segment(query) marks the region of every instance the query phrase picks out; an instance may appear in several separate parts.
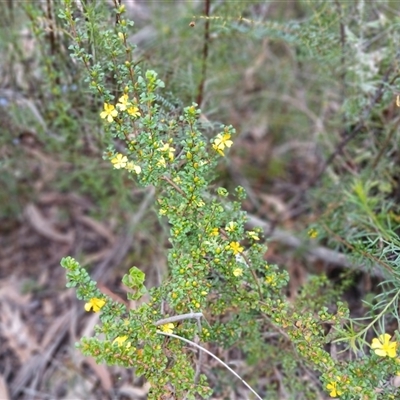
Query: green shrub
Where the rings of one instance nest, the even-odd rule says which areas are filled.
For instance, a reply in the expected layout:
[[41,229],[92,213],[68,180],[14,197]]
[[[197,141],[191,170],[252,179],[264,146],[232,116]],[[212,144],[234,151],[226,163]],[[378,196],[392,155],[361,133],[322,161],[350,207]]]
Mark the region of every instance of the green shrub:
[[[317,206],[326,210],[310,235],[343,245],[367,269],[367,262],[385,272],[382,290],[374,299],[365,318],[353,320],[346,305],[340,301],[343,289],[349,284],[345,279],[338,289],[325,276],[311,277],[293,303],[286,294],[289,273],[264,261],[264,249],[261,229],[245,230],[246,215],[241,209],[241,202],[247,194],[241,186],[231,192],[215,183],[216,166],[233,145],[237,134],[232,126],[223,124],[210,140],[199,120],[200,111],[196,103],[172,112],[163,93],[164,83],[153,69],[143,69],[127,39],[132,23],[124,17],[125,7],[117,3],[114,9],[116,24],[111,29],[106,26],[97,5],[85,5],[81,15],[74,9],[71,1],[65,1],[65,7],[58,16],[64,20],[72,42],[70,48],[73,59],[85,67],[87,85],[103,106],[97,111],[104,122],[106,148],[103,159],[144,187],[155,186],[159,219],[167,221],[170,231],[170,247],[168,251],[169,274],[158,287],[146,288],[144,272],[133,266],[122,280],[129,289],[128,298],[139,302],[136,309],[129,309],[100,292],[83,267],[69,256],[61,261],[67,271],[68,287],[77,287],[77,297],[85,301],[87,311],[100,312],[101,324],[96,327],[94,338],[82,338],[79,347],[83,353],[95,357],[97,361],[131,367],[152,384],[150,398],[157,399],[171,391],[177,399],[208,398],[212,393],[205,376],[199,372],[207,344],[239,348],[246,354],[249,364],[258,365],[270,374],[267,364],[279,365],[284,374],[283,381],[294,394],[301,390],[307,399],[318,398],[320,387],[292,375],[311,370],[319,376],[324,389],[333,397],[348,399],[394,398],[400,392],[389,380],[399,372],[397,357],[397,332],[393,340],[386,332],[385,324],[398,319],[398,261],[397,210],[386,197],[393,189],[394,179],[383,182],[378,177],[380,153],[389,153],[389,148],[373,142],[375,168],[361,168],[366,159],[354,157],[354,163],[361,171],[352,181],[346,177],[340,184],[340,190],[330,182],[324,182],[324,191],[333,191],[330,195],[314,192]],[[363,34],[372,34],[378,21],[361,8],[357,9],[371,25],[371,32],[360,22],[345,17],[351,10],[351,4],[314,2],[308,26],[294,24],[262,24],[251,33],[295,43],[301,62],[314,58],[321,63],[319,71],[325,82],[341,77],[343,109],[341,114],[347,140],[358,139],[349,152],[357,154],[357,145],[368,139],[367,127],[373,128],[375,119],[392,100],[387,93],[396,81],[392,66],[384,79],[367,62],[359,63],[351,52],[362,43]],[[247,27],[224,15],[216,26],[229,32]],[[379,67],[388,64],[394,36],[390,36]],[[336,177],[344,164],[336,163],[329,173]],[[328,347],[342,350],[347,357],[338,358]],[[267,388],[265,395],[272,396],[275,388]],[[187,344],[194,346],[199,352],[189,352]],[[370,345],[371,330],[375,330],[375,336]],[[362,47],[360,51],[367,59],[368,53]],[[257,378],[251,384],[257,388]],[[393,135],[390,129],[383,134]],[[272,333],[268,341],[265,333]]]

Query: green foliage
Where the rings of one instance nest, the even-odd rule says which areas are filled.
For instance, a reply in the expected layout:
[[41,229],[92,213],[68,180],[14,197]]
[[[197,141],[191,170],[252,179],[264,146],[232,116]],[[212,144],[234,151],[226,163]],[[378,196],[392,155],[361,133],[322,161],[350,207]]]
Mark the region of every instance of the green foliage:
[[[342,291],[332,288],[325,277],[311,279],[293,305],[288,301],[283,290],[288,280],[287,274],[263,260],[264,247],[258,243],[260,233],[244,231],[245,216],[238,201],[226,204],[227,190],[212,186],[211,181],[218,157],[231,147],[235,132],[231,126],[223,126],[210,142],[205,137],[198,122],[200,111],[195,104],[184,109],[177,119],[158,101],[158,91],[166,86],[153,70],[143,72],[133,57],[133,50],[127,42],[127,33],[131,24],[123,18],[124,7],[116,7],[117,23],[114,30],[99,30],[92,10],[85,13],[88,25],[74,18],[70,3],[66,2],[66,8],[60,15],[66,22],[74,41],[70,48],[74,57],[84,65],[87,71],[87,81],[93,91],[101,96],[105,108],[100,114],[105,121],[109,143],[105,157],[118,169],[126,169],[142,186],[153,185],[157,188],[159,213],[170,225],[169,278],[159,286],[150,290],[151,300],[134,311],[130,309],[123,325],[116,321],[128,311],[108,300],[101,313],[102,325],[98,327],[98,333],[106,334],[106,341],[97,338],[83,339],[82,349],[102,362],[132,365],[152,383],[152,398],[163,395],[164,383],[172,384],[178,397],[194,398],[209,393],[203,378],[195,377],[191,358],[182,351],[182,343],[157,336],[161,310],[167,305],[167,319],[162,319],[163,334],[177,333],[184,338],[193,338],[197,330],[204,341],[212,340],[228,348],[240,341],[251,362],[258,363],[263,360],[256,351],[264,347],[261,333],[267,328],[284,334],[285,339],[295,347],[297,355],[305,365],[320,372],[322,380],[333,397],[354,398],[375,398],[378,392],[381,396],[394,394],[397,389],[380,384],[388,377],[396,373],[397,367],[393,356],[397,343],[388,343],[382,323],[373,346],[377,354],[365,355],[366,333],[389,314],[396,315],[398,292],[395,279],[386,282],[393,296],[390,300],[381,293],[373,307],[372,321],[362,328],[359,320],[355,329],[346,306],[338,300]],[[344,60],[365,29],[348,16],[349,5],[337,5],[338,11],[325,3],[315,3],[309,26],[303,28],[299,46],[311,52],[303,58],[319,57],[330,70],[342,77],[342,85],[358,76],[356,83],[367,94],[378,87],[374,82],[374,74],[366,74],[366,64],[354,66],[346,76]],[[392,252],[396,251],[397,236],[388,223],[387,210],[382,210],[382,193],[387,193],[389,188],[357,179],[342,202],[354,210],[342,228],[347,230],[348,247],[358,251],[366,258],[383,261],[372,252],[377,240],[390,244]],[[356,358],[345,363],[336,361],[326,350],[326,341],[333,343],[346,342],[350,351],[357,350]],[[82,287],[88,301],[95,295],[93,285],[81,271],[79,275],[72,274],[70,265],[76,266],[72,260],[63,263],[71,283]],[[197,326],[187,317],[176,327],[168,317],[190,315],[199,310],[207,313],[210,324],[207,328]],[[135,299],[145,292],[143,285],[144,276],[133,268],[123,281],[136,291]],[[217,30],[230,24],[230,32],[249,33],[241,26],[223,17],[213,26]],[[365,108],[368,103],[357,97],[355,108],[344,107],[343,114],[356,121],[356,111]],[[337,24],[348,29],[348,41],[338,40]],[[262,30],[253,30],[254,37],[274,34],[267,23]],[[87,50],[89,42],[101,48],[95,55]],[[293,41],[293,36],[275,35],[275,39]],[[276,32],[297,31],[294,24]],[[310,398],[318,397],[311,387],[307,391]],[[117,142],[126,148],[123,153],[116,150]],[[344,221],[342,217],[335,225],[336,233]],[[384,261],[390,272],[395,274],[395,268]],[[285,362],[293,370],[298,363]],[[327,307],[336,302],[334,312]],[[239,188],[238,193],[243,199],[243,189]],[[352,66],[354,58],[345,61]],[[367,370],[371,379],[364,379]],[[376,187],[376,196],[371,192]]]
[[[104,121],[104,134],[97,138],[99,147],[104,146],[105,169],[111,164],[122,177],[109,179],[115,186],[108,190],[90,174],[75,179],[83,181],[88,191],[101,198],[124,197],[118,189],[122,181],[156,188],[158,213],[161,221],[169,226],[171,247],[168,252],[169,275],[158,287],[145,289],[145,274],[134,266],[122,280],[131,291],[129,298],[143,302],[133,311],[102,294],[84,269],[72,258],[63,259],[62,266],[67,270],[68,286],[77,288],[77,297],[86,301],[87,308],[100,313],[101,322],[93,338],[83,338],[78,347],[86,354],[94,356],[98,362],[132,367],[152,384],[151,398],[160,398],[172,386],[176,398],[209,397],[211,391],[204,376],[195,371],[196,358],[177,337],[165,337],[173,333],[183,338],[242,349],[250,364],[266,368],[267,358],[274,363],[266,372],[271,376],[277,364],[283,369],[283,386],[292,393],[302,391],[306,398],[319,398],[321,387],[294,377],[298,371],[313,370],[331,396],[346,399],[396,398],[399,389],[387,382],[398,373],[397,359],[390,352],[398,341],[389,342],[382,336],[394,321],[398,326],[398,257],[399,253],[396,160],[397,126],[384,118],[398,85],[391,59],[397,43],[397,16],[390,23],[364,4],[318,1],[301,3],[308,22],[256,22],[246,16],[235,17],[228,1],[211,20],[211,34],[219,44],[210,54],[208,67],[217,84],[207,106],[224,121],[228,107],[219,93],[241,74],[227,56],[244,47],[248,38],[261,42],[267,38],[275,45],[272,52],[278,66],[269,78],[255,74],[257,85],[271,85],[252,105],[256,112],[268,107],[273,113],[270,126],[275,137],[306,137],[310,126],[303,115],[304,111],[318,127],[313,139],[324,144],[327,140],[326,132],[341,127],[350,144],[346,153],[329,166],[322,188],[314,189],[315,209],[324,211],[315,226],[321,240],[350,254],[355,263],[383,276],[384,282],[368,306],[368,312],[362,319],[353,319],[340,297],[349,284],[348,280],[335,287],[323,276],[310,278],[293,303],[286,296],[287,272],[264,262],[265,247],[259,244],[261,231],[245,231],[246,214],[240,208],[246,192],[240,186],[233,194],[215,182],[216,166],[238,136],[231,125],[221,125],[217,131],[207,132],[199,121],[200,111],[197,104],[179,108],[173,105],[192,103],[201,77],[201,65],[191,62],[190,51],[201,52],[202,40],[193,34],[188,47],[165,51],[168,42],[159,42],[158,48],[165,58],[155,56],[147,70],[137,57],[127,38],[133,24],[124,17],[124,7],[117,4],[113,10],[117,23],[111,27],[102,2],[85,4],[83,10],[76,10],[71,1],[65,1],[65,7],[58,13],[68,32],[73,63],[43,54],[49,85],[43,91],[49,102],[43,113],[52,116],[50,129],[65,128],[65,144],[51,139],[55,150],[69,143],[75,151],[74,166],[83,165],[79,127],[60,89],[65,74],[57,72],[59,65],[73,65],[74,73],[85,81],[94,97],[79,101],[82,108],[92,108]],[[275,95],[298,90],[298,79],[313,74],[305,99],[314,111],[292,102],[294,110],[281,118],[282,108]],[[325,99],[333,97],[338,111],[333,119],[328,121]],[[171,32],[180,37],[185,30],[191,32],[185,15]],[[338,360],[328,346],[341,346],[346,357]],[[368,351],[372,331],[382,344]],[[38,10],[29,6],[26,10],[34,25]],[[235,58],[243,66],[249,61],[244,50]],[[177,102],[161,90],[165,87],[180,97]],[[299,64],[298,76],[291,74],[291,62]],[[294,50],[295,60],[285,55],[289,45]],[[75,181],[72,174],[64,182],[65,188]],[[275,391],[271,384],[265,394],[272,397]],[[245,2],[235,2],[239,14]],[[339,136],[329,140],[329,145],[342,140]],[[270,164],[281,166],[285,161],[277,159]],[[266,332],[272,334],[273,344],[264,337]],[[289,79],[273,79],[278,72]],[[37,39],[43,38],[43,32],[37,29]],[[162,69],[160,78],[153,68]],[[92,121],[94,130],[103,131]],[[169,68],[175,71],[167,80]],[[188,64],[186,71],[178,62]]]
[[145,274],[136,267],[132,267],[129,271],[129,275],[125,275],[122,280],[123,284],[134,291],[134,293],[128,295],[128,298],[132,300],[137,300],[141,298],[146,292],[146,288],[144,285],[145,278]]

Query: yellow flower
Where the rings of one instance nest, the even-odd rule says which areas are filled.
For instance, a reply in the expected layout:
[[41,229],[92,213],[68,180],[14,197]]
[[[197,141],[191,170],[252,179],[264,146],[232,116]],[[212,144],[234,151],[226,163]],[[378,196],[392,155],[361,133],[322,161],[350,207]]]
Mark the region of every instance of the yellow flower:
[[259,241],[260,240],[258,234],[256,232],[252,231],[248,231],[247,234],[247,236],[255,241]]
[[173,161],[174,157],[174,155],[175,149],[172,147],[167,143],[160,148],[158,150],[162,152],[168,152],[168,157],[170,161]]
[[316,238],[318,235],[318,231],[316,229],[312,228],[308,230],[308,236],[312,239]]
[[158,161],[156,165],[160,167],[164,167],[165,169],[166,165],[166,162],[163,156],[161,156]]
[[236,224],[235,223],[231,221],[231,222],[228,223],[226,227],[225,226],[226,231],[230,232],[234,232],[236,228]]
[[328,384],[327,384],[326,388],[330,391],[330,396],[332,397],[336,397],[341,395],[342,393],[343,392],[337,389],[337,384],[336,382],[332,382]]
[[112,160],[111,158],[111,163],[113,164],[115,169],[117,169],[126,168],[128,163],[128,158],[120,153],[118,153]]
[[230,140],[231,135],[228,133],[223,133],[225,134],[219,133],[216,137],[212,146],[220,155],[224,156],[224,151],[225,147],[229,148],[232,146],[233,142],[234,141]]
[[116,118],[118,114],[118,112],[112,104],[104,103],[104,112],[103,110],[100,114],[100,117],[103,119],[108,119],[106,120],[110,123],[113,122],[114,118]]
[[275,278],[274,276],[266,276],[265,280],[267,284],[268,284],[273,287],[277,286],[276,285]]
[[215,228],[212,228],[210,235],[214,236],[218,236],[219,234],[219,230],[216,226]]
[[87,312],[93,310],[93,312],[99,312],[101,309],[105,304],[106,303],[105,300],[97,298],[92,298],[86,303],[84,307]]
[[229,245],[229,247],[233,252],[235,256],[237,254],[243,252],[244,248],[240,246],[240,243],[238,242],[232,242]]
[[128,114],[134,117],[138,117],[140,116],[140,112],[138,107],[136,106],[130,106],[127,110]]
[[390,342],[391,337],[390,335],[385,333],[385,334],[380,335],[372,340],[371,347],[375,352],[378,356],[384,357],[388,356],[388,357],[392,358],[396,357],[397,344],[396,340],[395,342]]
[[125,168],[130,172],[135,171],[136,174],[140,174],[141,172],[141,167],[137,165],[136,165],[131,161],[127,163]]
[[118,345],[119,346],[120,346],[127,340],[128,336],[124,335],[126,336],[118,336],[115,340],[114,338],[113,344],[117,343]]
[[165,324],[161,326],[161,330],[166,333],[173,333],[174,325],[173,323],[169,323]]
[[119,103],[117,103],[117,108],[118,108],[122,111],[126,111],[127,109],[131,104],[129,101],[128,95],[126,94],[123,95],[118,99]]
[[233,275],[236,277],[242,276],[243,274],[243,270],[241,268],[237,268],[233,271]]

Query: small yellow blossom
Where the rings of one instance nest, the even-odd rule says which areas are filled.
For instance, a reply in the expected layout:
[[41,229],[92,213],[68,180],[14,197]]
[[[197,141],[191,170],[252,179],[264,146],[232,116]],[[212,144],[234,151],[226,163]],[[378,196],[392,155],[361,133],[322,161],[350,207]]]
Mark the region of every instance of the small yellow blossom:
[[332,382],[328,384],[327,384],[326,388],[330,391],[330,396],[332,397],[336,397],[341,395],[342,393],[342,391],[338,390],[337,387],[337,382]]
[[233,271],[233,275],[236,277],[242,276],[243,274],[243,269],[239,268],[237,268]]
[[272,276],[266,276],[265,280],[267,284],[268,284],[273,287],[276,286],[275,278]]
[[392,358],[396,357],[397,343],[396,341],[392,342],[390,342],[391,337],[390,335],[385,333],[385,334],[380,335],[372,340],[371,347],[375,352],[378,356],[384,357],[388,356],[388,357]]
[[231,221],[231,222],[228,223],[225,228],[226,230],[226,231],[230,232],[234,232],[236,228],[236,223],[235,223]]
[[312,228],[308,230],[308,236],[312,239],[316,238],[318,235],[318,231],[316,229]]
[[173,333],[174,325],[173,323],[169,323],[165,324],[161,326],[161,330],[166,333]]
[[254,241],[258,241],[260,240],[258,234],[256,232],[252,231],[248,231],[247,233],[248,237],[254,240]]
[[124,335],[126,336],[120,336],[115,339],[114,338],[113,344],[117,343],[118,345],[119,346],[120,346],[127,340],[128,336]]
[[216,137],[212,146],[221,156],[225,156],[224,151],[225,147],[229,148],[232,146],[233,142],[234,141],[230,140],[231,135],[228,133],[223,133],[225,134],[219,133]]
[[136,174],[140,174],[141,172],[141,167],[138,165],[136,165],[131,161],[127,163],[125,168],[129,171],[132,172],[133,170]]
[[170,161],[173,161],[174,157],[174,155],[175,149],[172,147],[167,143],[157,150],[164,152],[168,152],[168,157]]
[[117,109],[118,107],[120,111],[126,111],[127,109],[131,104],[129,101],[128,95],[126,94],[123,95],[118,99],[119,103],[117,103]]
[[100,117],[103,119],[108,119],[106,120],[110,123],[113,122],[114,118],[115,118],[118,116],[118,112],[112,104],[104,103],[104,112],[103,110],[100,114]]
[[165,169],[166,165],[166,162],[163,156],[161,156],[158,161],[156,165],[159,167],[164,167]]
[[111,159],[111,163],[113,164],[115,169],[117,169],[126,168],[128,163],[128,158],[120,153],[118,153],[115,157]]
[[105,304],[106,303],[105,300],[97,298],[92,298],[86,303],[84,307],[87,312],[93,310],[93,312],[99,312],[101,309]]
[[243,252],[244,248],[240,246],[240,243],[238,242],[232,242],[229,245],[229,247],[233,252],[235,256],[237,254]]
[[127,110],[128,114],[134,117],[138,117],[140,116],[140,112],[138,107],[136,106],[131,106],[127,108]]
[[212,229],[210,235],[214,236],[218,236],[219,234],[219,229],[216,227]]

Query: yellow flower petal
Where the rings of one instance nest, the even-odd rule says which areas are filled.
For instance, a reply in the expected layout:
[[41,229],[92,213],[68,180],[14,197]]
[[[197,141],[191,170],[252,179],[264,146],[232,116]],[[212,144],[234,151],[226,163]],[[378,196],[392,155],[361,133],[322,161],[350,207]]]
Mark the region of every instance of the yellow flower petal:
[[115,169],[117,169],[126,168],[126,167],[128,163],[128,158],[120,153],[118,153],[112,160],[111,158],[111,163],[113,164]]
[[335,398],[336,397],[341,395],[342,393],[341,391],[337,389],[337,382],[332,382],[328,384],[327,383],[326,387],[330,392],[330,396]]
[[371,347],[378,356],[384,357],[388,356],[388,357],[392,358],[396,357],[397,351],[397,343],[396,341],[392,342],[390,342],[391,337],[390,335],[385,333],[380,335],[372,340]]
[[106,304],[105,300],[97,298],[92,298],[86,303],[84,307],[87,312],[93,310],[93,312],[99,312],[101,308]]
[[173,323],[169,323],[165,324],[161,326],[161,330],[166,333],[173,333],[174,325]]
[[112,104],[104,103],[104,112],[103,110],[100,114],[100,117],[103,119],[107,119],[107,121],[111,123],[118,115],[118,112]]
[[240,246],[240,243],[238,242],[231,242],[229,245],[230,248],[233,252],[235,256],[237,254],[243,252],[244,248]]
[[128,336],[124,335],[126,336],[120,336],[115,339],[114,338],[113,344],[117,343],[120,346],[127,340]]

